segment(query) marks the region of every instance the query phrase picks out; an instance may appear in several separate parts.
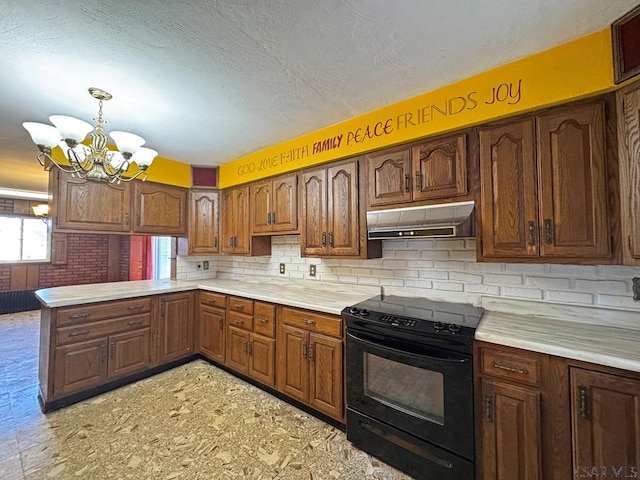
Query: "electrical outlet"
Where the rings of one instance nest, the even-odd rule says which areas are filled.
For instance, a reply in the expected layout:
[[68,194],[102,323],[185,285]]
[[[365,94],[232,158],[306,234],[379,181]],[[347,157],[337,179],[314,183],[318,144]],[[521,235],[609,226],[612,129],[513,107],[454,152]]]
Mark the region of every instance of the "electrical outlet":
[[311,263],[309,270],[309,274],[311,277],[315,277],[316,275],[316,265],[312,264]]
[[203,261],[203,270],[208,270],[209,268],[209,261]]
[[280,263],[279,266],[279,272],[280,274],[284,274],[285,272],[285,263]]
[[633,299],[635,301],[640,301],[640,277],[635,277],[632,279]]
[[197,265],[197,269],[199,270],[203,267],[202,266],[199,262]]

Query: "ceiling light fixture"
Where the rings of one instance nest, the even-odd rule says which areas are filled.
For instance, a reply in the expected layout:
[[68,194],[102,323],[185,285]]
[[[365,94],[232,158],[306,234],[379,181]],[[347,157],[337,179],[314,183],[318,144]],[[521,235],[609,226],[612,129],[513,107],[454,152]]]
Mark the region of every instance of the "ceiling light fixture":
[[[112,99],[112,94],[97,88],[89,88],[89,93],[99,101],[99,111],[95,127],[88,123],[73,117],[58,115],[53,115],[48,118],[55,127],[47,124],[28,122],[22,124],[40,151],[38,161],[43,166],[53,164],[63,171],[90,181],[116,183],[130,181],[140,176],[145,180],[147,176],[146,171],[159,152],[141,146],[146,142],[142,137],[128,132],[114,131],[109,134],[116,144],[118,151],[110,151],[107,147],[108,136],[104,131],[105,122],[102,116],[103,102]],[[51,153],[56,145],[61,148],[70,165],[60,163]],[[136,163],[140,169],[135,175],[124,176],[131,163]],[[88,135],[92,141],[88,147],[81,143]]]

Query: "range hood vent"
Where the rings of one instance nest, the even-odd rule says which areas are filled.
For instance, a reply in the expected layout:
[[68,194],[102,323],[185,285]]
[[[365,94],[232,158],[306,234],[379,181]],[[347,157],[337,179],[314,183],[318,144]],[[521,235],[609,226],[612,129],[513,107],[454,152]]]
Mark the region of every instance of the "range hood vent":
[[475,231],[474,210],[475,206],[473,201],[462,202],[384,210],[372,211],[367,212],[367,221],[368,239],[387,239],[435,237],[439,238],[454,237],[475,237]]

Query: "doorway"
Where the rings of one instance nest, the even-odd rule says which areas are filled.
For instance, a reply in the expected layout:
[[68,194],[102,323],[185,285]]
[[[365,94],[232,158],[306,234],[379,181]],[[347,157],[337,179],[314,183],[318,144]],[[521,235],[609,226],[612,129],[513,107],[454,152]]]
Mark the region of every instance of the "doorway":
[[162,279],[169,279],[171,266],[170,258],[171,246],[171,237],[130,236],[130,245],[129,280]]

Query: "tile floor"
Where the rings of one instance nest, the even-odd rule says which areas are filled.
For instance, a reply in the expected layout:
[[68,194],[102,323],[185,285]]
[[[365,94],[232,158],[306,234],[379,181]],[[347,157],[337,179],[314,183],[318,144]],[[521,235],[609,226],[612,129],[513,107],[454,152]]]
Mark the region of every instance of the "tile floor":
[[205,480],[242,478],[261,479],[402,479],[409,478],[352,446],[341,431],[203,361],[196,361],[136,383],[45,415],[40,412],[37,400],[37,377],[39,312],[24,312],[16,314],[0,315],[0,480],[93,479]]

